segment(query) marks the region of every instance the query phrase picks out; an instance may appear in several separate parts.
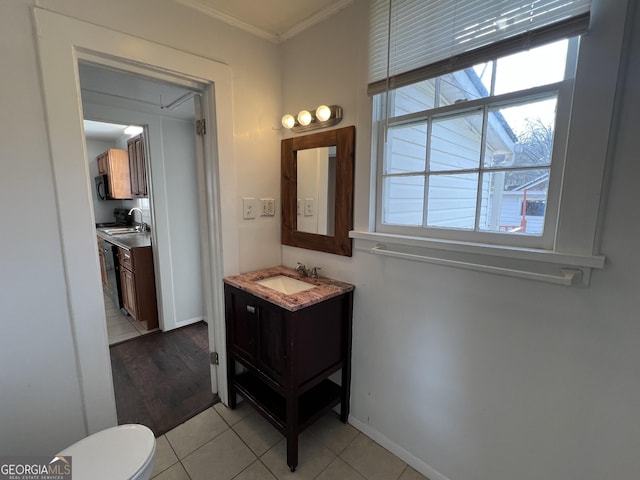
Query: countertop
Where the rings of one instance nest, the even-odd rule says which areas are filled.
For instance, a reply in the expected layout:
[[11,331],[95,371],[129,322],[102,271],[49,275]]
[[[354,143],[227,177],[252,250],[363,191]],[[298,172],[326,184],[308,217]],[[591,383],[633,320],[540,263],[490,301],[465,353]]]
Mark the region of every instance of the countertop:
[[[354,285],[325,277],[312,278],[302,276],[292,268],[281,266],[245,273],[223,278],[225,283],[252,294],[262,299],[275,304],[290,311],[295,311],[354,290]],[[285,294],[257,283],[256,281],[276,276],[283,275],[317,286],[315,288],[294,294]]]
[[140,233],[136,233],[121,235],[109,235],[103,232],[101,228],[96,229],[97,236],[113,244],[128,250],[135,248],[146,247],[151,246],[151,236],[150,232]]

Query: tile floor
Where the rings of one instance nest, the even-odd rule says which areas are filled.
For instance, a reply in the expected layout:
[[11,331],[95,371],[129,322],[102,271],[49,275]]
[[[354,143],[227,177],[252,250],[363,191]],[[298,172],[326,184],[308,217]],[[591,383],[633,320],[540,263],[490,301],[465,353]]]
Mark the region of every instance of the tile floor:
[[110,345],[155,331],[156,330],[146,330],[140,323],[129,316],[122,313],[108,296],[104,295],[105,310],[106,314],[108,338]]
[[293,474],[286,463],[286,441],[282,435],[248,405],[243,401],[234,411],[219,403],[158,438],[155,469],[153,475],[154,480],[311,480],[429,480],[404,462],[351,426],[342,423],[334,412],[330,412],[302,433],[299,439],[299,464]]

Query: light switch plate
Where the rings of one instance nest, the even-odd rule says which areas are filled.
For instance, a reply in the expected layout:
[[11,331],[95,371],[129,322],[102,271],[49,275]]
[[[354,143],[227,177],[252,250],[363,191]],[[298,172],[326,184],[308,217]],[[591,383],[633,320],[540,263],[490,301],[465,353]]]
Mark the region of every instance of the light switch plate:
[[304,216],[313,216],[314,214],[314,199],[312,198],[305,198],[304,203]]
[[260,199],[261,203],[261,209],[262,207],[261,214],[263,216],[274,216],[275,214],[275,200],[272,198],[262,198]]
[[257,206],[257,202],[255,198],[247,197],[242,199],[243,203],[243,219],[255,219],[256,217]]

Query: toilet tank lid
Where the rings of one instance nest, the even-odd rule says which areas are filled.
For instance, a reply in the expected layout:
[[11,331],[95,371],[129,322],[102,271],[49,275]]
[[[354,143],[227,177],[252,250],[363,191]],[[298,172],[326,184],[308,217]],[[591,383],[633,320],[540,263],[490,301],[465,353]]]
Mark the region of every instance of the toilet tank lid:
[[106,429],[93,434],[79,441],[60,452],[57,456],[72,456],[72,473],[74,479],[111,480],[115,478],[130,478],[145,467],[150,458],[155,454],[156,443],[153,432],[146,426],[135,424],[128,424]]

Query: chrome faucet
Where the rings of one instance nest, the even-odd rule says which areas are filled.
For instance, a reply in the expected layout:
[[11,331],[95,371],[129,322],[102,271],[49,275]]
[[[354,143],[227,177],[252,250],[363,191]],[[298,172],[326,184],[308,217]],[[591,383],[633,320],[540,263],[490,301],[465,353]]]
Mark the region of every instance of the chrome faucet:
[[297,262],[295,269],[301,276],[306,277],[314,278],[318,278],[318,270],[322,270],[321,269],[320,267],[312,267],[311,269],[307,269],[307,267],[303,264],[301,262]]
[[305,265],[299,262],[297,262],[295,269],[300,275],[304,277],[308,275],[308,273]]
[[[139,226],[142,231],[146,230],[146,225],[144,221],[143,223],[143,213],[141,209],[137,207],[134,207],[129,210],[128,215],[131,215],[133,211],[138,211],[140,214],[140,219]],[[132,216],[132,220],[136,221],[135,220],[135,216]]]

